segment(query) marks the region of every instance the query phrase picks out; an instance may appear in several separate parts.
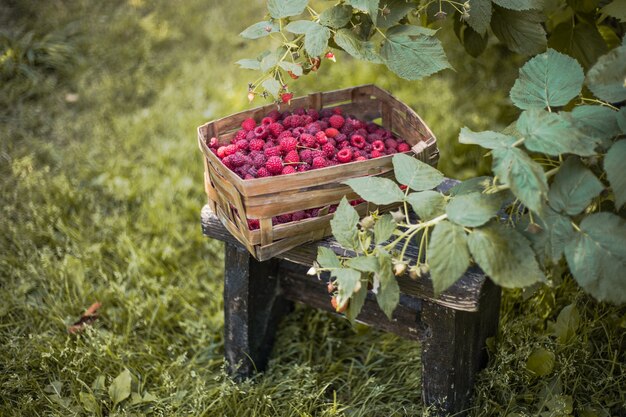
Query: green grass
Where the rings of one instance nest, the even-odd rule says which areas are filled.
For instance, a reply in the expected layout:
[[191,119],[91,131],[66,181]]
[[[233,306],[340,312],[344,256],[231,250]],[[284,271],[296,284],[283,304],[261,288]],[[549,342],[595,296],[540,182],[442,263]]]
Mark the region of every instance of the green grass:
[[[235,34],[263,14],[261,6],[233,7],[233,2],[197,1],[94,1],[40,2],[29,0],[3,3],[0,7],[2,57],[0,81],[0,416],[136,415],[277,416],[409,416],[420,414],[419,345],[365,328],[351,328],[343,319],[300,307],[283,322],[268,371],[243,384],[235,384],[225,375],[223,362],[222,245],[201,237],[198,214],[204,202],[201,159],[195,140],[195,127],[206,121],[247,108],[246,89],[251,73],[235,68],[233,61],[258,54],[263,45],[243,43]],[[489,368],[480,375],[471,416],[538,415],[620,416],[626,413],[625,341],[626,311],[589,300],[568,279],[558,289],[542,288],[533,293],[509,292],[505,294],[501,327]],[[415,83],[404,82],[378,67],[351,62],[345,56],[294,86],[301,93],[373,82],[388,89],[416,109],[434,130],[442,149],[441,168],[446,174],[462,178],[484,171],[487,165],[479,150],[455,143],[461,125],[476,129],[504,127],[512,116],[505,97],[516,75],[514,59],[497,47],[490,48],[487,59],[475,61],[453,47],[449,56],[456,70]],[[554,322],[563,307],[574,302],[582,317],[572,338],[563,343],[554,336]],[[553,370],[541,378],[526,370],[527,357],[540,346],[556,354]],[[133,397],[114,406],[107,388],[123,369],[131,370]],[[66,329],[95,300],[102,302],[101,317],[81,335],[69,336]],[[7,64],[7,50],[16,59]]]

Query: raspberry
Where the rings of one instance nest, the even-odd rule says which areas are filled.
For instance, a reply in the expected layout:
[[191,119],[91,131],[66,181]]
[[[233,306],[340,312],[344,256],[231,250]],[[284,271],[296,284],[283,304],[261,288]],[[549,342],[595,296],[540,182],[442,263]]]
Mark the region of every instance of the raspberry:
[[230,143],[237,142],[238,140],[245,139],[246,139],[248,132],[249,131],[242,130],[238,130],[235,135],[233,141]]
[[249,230],[255,230],[259,229],[260,225],[260,223],[258,219],[247,219],[247,222]]
[[339,135],[339,131],[335,128],[327,128],[325,131],[326,136],[331,138],[335,138]]
[[291,165],[287,165],[286,167],[285,165],[281,172],[281,175],[286,175],[296,173],[296,169],[292,166]]
[[297,127],[292,130],[292,136],[297,138],[301,136],[302,134],[306,133],[306,130],[302,127]]
[[336,115],[341,115],[342,113],[342,109],[338,107],[334,108],[333,107],[332,112]]
[[243,154],[239,152],[235,152],[237,153],[231,155],[230,158],[230,162],[232,166],[236,167],[240,167],[245,164],[246,160]]
[[347,141],[347,137],[348,138],[345,134],[339,133],[335,138],[336,141],[339,142]]
[[295,138],[291,137],[288,137],[281,140],[280,143],[279,147],[282,152],[285,153],[296,150],[298,142]]
[[216,152],[218,157],[221,159],[222,159],[226,156],[225,149],[226,151],[226,146],[220,146],[217,150]]
[[376,132],[376,130],[380,127],[376,124],[371,122],[367,124],[366,129],[368,133],[372,133]]
[[313,159],[318,157],[322,157],[325,158],[325,153],[323,151],[319,150],[315,150],[311,152],[311,156]]
[[274,120],[270,117],[264,117],[261,122],[261,125],[266,126],[267,126],[274,122]]
[[275,157],[280,156],[281,152],[280,147],[274,146],[275,147],[270,147],[264,150],[264,153],[266,157]]
[[308,163],[312,163],[312,159],[311,150],[307,149],[300,151],[299,153],[301,161]]
[[291,127],[293,127],[294,128],[303,126],[304,119],[299,115],[295,114],[291,116]]
[[302,164],[298,164],[297,168],[296,168],[298,172],[304,172],[310,170],[311,168],[310,164],[306,163],[300,163]]
[[342,163],[346,163],[351,161],[352,159],[352,152],[349,148],[344,148],[337,153],[337,160]]
[[265,166],[268,171],[269,172],[273,174],[280,174],[282,171],[283,167],[283,163],[279,156],[272,156],[268,158]]
[[283,214],[278,216],[277,217],[278,223],[288,223],[292,221],[292,215],[290,214]]
[[228,168],[232,170],[234,168],[235,168],[233,164],[232,163],[232,157],[231,155],[227,155],[222,159],[222,163]]
[[355,134],[351,137],[351,141],[350,141],[352,145],[358,148],[363,148],[365,145],[365,140],[363,136],[356,134]]
[[316,146],[316,142],[317,142],[315,137],[307,133],[303,133],[300,137],[300,144],[301,142],[303,146],[310,148],[312,148]]
[[263,153],[258,152],[253,155],[251,152],[251,161],[253,166],[258,169],[264,166],[266,162],[267,158],[266,157]]
[[326,108],[321,110],[319,115],[320,115],[321,118],[328,118],[333,115],[333,111],[330,109]]
[[314,122],[307,124],[305,127],[307,133],[314,135],[318,133],[321,130],[320,125],[318,122]]
[[328,139],[326,135],[323,131],[318,131],[315,135],[316,140],[318,144],[323,145],[327,143],[328,141]]
[[246,180],[255,179],[256,177],[248,173],[243,176],[243,179]]
[[322,150],[327,158],[331,158],[335,155],[336,151],[335,147],[332,144],[328,143],[322,146]]
[[212,137],[208,142],[207,140],[207,146],[210,148],[215,148],[215,149],[219,147],[219,143],[217,138],[216,137]]
[[226,146],[224,152],[225,155],[231,155],[237,152],[238,150],[237,146],[233,144]]
[[373,151],[383,152],[385,148],[385,146],[383,142],[380,140],[378,140],[372,143],[372,147]]
[[397,149],[395,148],[387,148],[386,150],[386,154],[394,154],[398,153]]
[[339,149],[343,149],[348,148],[351,146],[349,142],[347,141],[342,141],[341,143],[340,141],[338,145]]
[[255,136],[260,139],[266,139],[269,135],[269,130],[264,126],[259,126],[254,129]]
[[310,209],[308,212],[309,216],[313,218],[319,216],[319,213],[320,209],[318,208],[313,208],[315,209]]
[[257,174],[257,168],[253,167],[250,167],[247,171],[247,175],[249,175],[253,177],[254,178],[256,178]]
[[409,144],[405,142],[403,142],[398,144],[397,148],[396,148],[398,152],[406,152],[410,150],[411,149]]
[[369,134],[366,139],[368,143],[372,143],[376,141],[381,141],[383,137],[378,134],[374,133],[373,134]]
[[319,118],[319,114],[316,109],[311,108],[306,111],[307,115],[311,117],[313,121],[317,121]]
[[296,163],[300,162],[300,158],[298,153],[296,150],[292,150],[291,152],[290,150],[284,158],[284,162],[287,163]]
[[367,160],[367,158],[363,156],[360,156],[356,158],[355,161],[363,161]]
[[341,115],[337,114],[335,114],[329,118],[329,122],[332,127],[336,129],[341,129],[345,122],[345,120]]
[[393,139],[386,139],[385,142],[384,141],[386,147],[389,148],[396,149],[398,145],[397,141]]
[[281,117],[281,113],[277,110],[273,110],[266,116],[270,118],[275,122],[278,121]]
[[304,211],[300,210],[302,211],[297,211],[293,213],[292,214],[292,221],[299,221],[304,219],[305,217],[306,219],[306,215],[305,211]]
[[328,128],[329,128],[329,123],[327,121],[321,120],[317,122],[319,124],[320,130],[324,130]]
[[271,135],[275,137],[278,137],[285,129],[283,125],[279,123],[273,122],[272,123],[268,125],[268,129]]
[[292,120],[293,116],[292,115],[289,115],[285,116],[282,122],[283,125],[285,129],[288,129],[294,127],[296,127],[292,125]]
[[238,149],[242,151],[246,151],[247,150],[249,146],[249,142],[247,140],[243,139],[238,141],[235,144]]
[[269,177],[271,175],[268,170],[264,167],[262,167],[257,170],[257,178]]
[[292,132],[288,130],[285,130],[278,135],[276,139],[279,143],[283,138],[289,137],[293,137]]
[[371,158],[377,158],[385,155],[384,152],[376,151],[378,150],[373,150],[371,153]]
[[254,129],[252,130],[247,132],[245,139],[247,140],[251,140],[256,138],[256,135],[254,133]]
[[242,123],[241,126],[245,131],[249,131],[254,129],[256,127],[256,123],[254,119],[250,118],[247,118],[249,119],[245,119]]
[[253,139],[248,143],[248,146],[251,151],[258,151],[262,150],[266,142],[261,139],[255,139],[257,138]]
[[313,159],[312,166],[313,169],[323,168],[327,166],[327,161],[325,158],[321,157],[317,157]]

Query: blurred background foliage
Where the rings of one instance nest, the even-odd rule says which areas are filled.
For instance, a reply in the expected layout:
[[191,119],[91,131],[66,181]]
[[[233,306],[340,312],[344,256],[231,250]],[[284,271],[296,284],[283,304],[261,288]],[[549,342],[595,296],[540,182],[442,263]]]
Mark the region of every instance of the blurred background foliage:
[[[0,416],[46,415],[363,416],[419,415],[419,345],[364,328],[352,328],[342,319],[301,307],[283,323],[268,372],[237,386],[223,372],[222,245],[201,237],[198,214],[204,202],[201,158],[196,145],[195,127],[208,120],[248,108],[246,93],[250,74],[233,63],[263,49],[235,35],[263,15],[263,2],[172,1],[8,0],[0,4],[0,373]],[[493,344],[491,365],[480,377],[471,415],[625,416],[625,310],[593,302],[567,280],[559,287],[505,293],[500,334]],[[442,154],[440,168],[449,176],[464,178],[482,173],[489,165],[477,148],[457,144],[458,129],[465,125],[476,131],[505,127],[515,116],[507,96],[522,60],[498,45],[491,45],[480,59],[470,58],[454,38],[451,22],[444,22],[440,33],[454,69],[419,82],[404,82],[381,67],[359,63],[340,53],[336,64],[324,63],[323,71],[298,83],[297,94],[373,82],[389,90],[416,110],[437,135]],[[102,303],[100,319],[78,336],[69,336],[66,329],[96,299]],[[125,394],[124,369],[130,370],[129,397],[115,405],[116,388]]]

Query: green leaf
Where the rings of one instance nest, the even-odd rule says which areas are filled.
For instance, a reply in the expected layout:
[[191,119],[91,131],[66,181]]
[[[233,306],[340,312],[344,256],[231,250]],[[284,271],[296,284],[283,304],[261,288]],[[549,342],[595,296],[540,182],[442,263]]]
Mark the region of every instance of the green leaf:
[[446,204],[444,196],[438,192],[430,190],[420,191],[422,192],[410,193],[407,197],[407,201],[411,206],[414,212],[419,216],[420,220],[425,221],[429,220],[444,213]]
[[236,62],[241,68],[256,70],[260,70],[260,61],[252,59],[242,59]]
[[528,233],[524,234],[532,243],[536,253],[540,255],[542,259],[546,259],[555,264],[560,260],[563,254],[565,246],[571,241],[574,235],[574,230],[569,217],[557,213],[549,207],[545,207],[542,211],[541,218],[536,219],[544,230],[536,234]]
[[444,175],[433,167],[415,158],[402,153],[394,154],[392,159],[396,180],[412,189],[416,191],[421,191],[431,189],[439,185],[444,179]]
[[379,10],[376,22],[376,26],[381,29],[386,29],[395,25],[402,19],[412,10],[416,7],[415,3],[404,0],[385,0],[381,5],[381,9]]
[[365,13],[369,14],[374,25],[378,24],[377,23],[377,19],[379,0],[346,0],[346,4],[348,4],[352,6],[356,9]]
[[612,213],[603,212],[590,215],[584,218],[580,225],[580,231],[575,234],[576,239],[570,242],[565,248],[565,255],[572,274],[582,288],[600,301],[607,301],[617,304],[626,302],[626,279],[624,273],[626,269],[626,221]]
[[367,201],[380,205],[384,205],[403,201],[404,197],[404,193],[399,188],[397,184],[390,179],[374,177],[361,177],[359,178],[355,178],[342,182],[348,185],[362,198]]
[[494,5],[494,8],[491,21],[491,27],[496,37],[505,44],[511,50],[523,55],[534,55],[543,51],[547,45],[546,33],[542,25],[544,18],[542,13],[535,11],[515,11],[502,8]]
[[504,147],[511,146],[516,140],[516,138],[511,136],[496,132],[490,131],[478,132],[474,132],[464,126],[460,131],[459,142],[465,144],[475,144],[489,149],[493,149],[499,147]]
[[390,255],[382,249],[379,249],[378,259],[379,265],[379,271],[374,275],[378,278],[380,285],[376,292],[376,297],[378,304],[390,321],[392,318],[392,314],[398,304],[399,300],[400,290],[396,279],[393,273],[392,263],[392,259]]
[[240,33],[240,37],[241,36],[248,39],[256,39],[261,38],[267,36],[271,33],[279,32],[279,27],[277,23],[269,21],[261,21],[250,26]]
[[269,93],[273,96],[277,98],[279,94],[281,87],[280,83],[275,79],[273,78],[269,78],[262,82],[262,84],[263,88]]
[[456,282],[464,273],[470,265],[470,256],[467,241],[467,237],[463,227],[445,220],[438,223],[434,229],[428,247],[428,261],[435,294],[437,296]]
[[575,305],[576,304],[570,304],[562,309],[557,318],[554,329],[558,340],[561,344],[566,344],[575,337],[577,331],[581,321],[580,315]]
[[306,34],[308,30],[314,27],[318,24],[310,20],[298,20],[289,23],[285,28],[288,32],[296,34]]
[[348,29],[340,29],[335,33],[334,40],[336,44],[353,57],[357,59],[379,64],[383,62],[374,45],[372,42],[368,42],[362,41],[356,36],[352,30]]
[[342,305],[346,303],[353,294],[356,289],[361,277],[361,272],[347,268],[339,268],[331,271],[331,276],[336,277],[337,286],[338,290],[337,295],[337,301],[338,305]]
[[588,72],[586,78],[586,84],[596,97],[608,102],[617,102],[626,100],[626,90],[624,73],[626,75],[626,45],[622,45],[599,58],[597,62]]
[[469,179],[461,182],[450,189],[450,195],[453,196],[466,194],[474,192],[483,192],[488,185],[490,185],[493,179],[487,176],[482,176]]
[[538,109],[532,109],[523,112],[519,118],[517,124],[517,128],[522,136],[525,138],[524,145],[529,151],[540,152],[549,155],[557,156],[566,153],[571,153],[583,156],[590,156],[595,155],[599,140],[594,138],[587,137],[574,126],[567,114],[563,114],[551,113],[547,111]]
[[388,68],[402,78],[409,80],[417,80],[435,73],[447,68],[451,68],[440,42],[435,36],[433,30],[411,25],[399,25],[388,29],[381,50],[381,55]]
[[545,281],[545,277],[539,267],[529,241],[515,230],[498,223],[492,222],[486,226],[475,229],[470,234],[468,240],[469,249],[474,259],[488,276],[496,283],[502,287],[511,288],[525,287],[541,281]]
[[626,23],[626,3],[622,0],[614,0],[614,1],[605,6],[600,11],[605,14],[616,18],[622,22],[622,23]]
[[131,388],[131,375],[129,370],[125,369],[115,378],[109,387],[108,391],[109,395],[114,407],[121,402],[130,396]]
[[362,256],[358,257],[350,258],[346,261],[346,265],[351,268],[363,272],[370,272],[374,273],[379,271],[379,266],[378,259],[373,256]]
[[601,193],[604,188],[603,184],[597,179],[593,173],[582,164],[578,158],[574,157],[570,157],[563,163],[558,171],[552,184],[548,195],[550,206],[558,212],[562,212],[572,215],[576,215],[582,212],[591,202],[596,197]]
[[319,265],[323,268],[340,268],[341,264],[339,259],[335,253],[330,249],[326,247],[320,246],[318,248],[317,261]]
[[352,16],[352,7],[345,5],[337,5],[326,9],[319,15],[320,23],[325,26],[333,28],[340,28],[346,25],[350,20]]
[[354,323],[356,319],[361,311],[366,299],[367,295],[367,282],[362,280],[361,285],[358,291],[354,292],[347,309],[346,315],[349,320]]
[[385,214],[376,221],[374,228],[375,243],[380,244],[388,240],[392,235],[396,227],[396,223],[393,218],[390,214]]
[[267,72],[271,69],[277,65],[278,59],[276,55],[276,53],[269,53],[262,58],[260,62],[261,71],[266,72]]
[[544,172],[541,166],[530,158],[526,153],[519,149],[515,148],[497,148],[493,150],[493,162],[492,169],[502,183],[510,186],[512,192],[524,205],[533,211],[538,212],[547,196],[548,190],[547,180]]
[[589,69],[597,60],[600,56],[607,52],[608,48],[603,38],[595,24],[588,24],[582,21],[574,23],[571,19],[556,26],[552,32],[548,42],[548,46],[555,49],[576,59],[582,64],[585,69]]
[[604,147],[608,148],[611,143],[611,139],[620,133],[617,117],[619,113],[606,106],[594,105],[581,105],[574,108],[570,114],[571,120],[581,133],[588,137],[591,141],[601,142]]
[[95,415],[99,414],[100,408],[98,403],[94,395],[90,393],[80,392],[79,394],[79,398],[82,405],[85,410]]
[[304,45],[306,51],[308,55],[313,57],[321,55],[325,52],[328,47],[328,41],[330,37],[330,31],[327,27],[317,24],[308,29],[305,36]]
[[268,0],[268,6],[267,6],[271,16],[276,19],[288,17],[292,16],[296,16],[302,13],[307,6],[308,0]]
[[563,106],[580,93],[584,79],[583,70],[576,60],[549,48],[548,51],[529,60],[519,71],[519,76],[510,92],[510,98],[517,107],[521,109],[541,108]]
[[613,145],[606,154],[604,161],[604,168],[615,197],[615,205],[619,210],[626,201],[626,140],[620,140]]
[[543,348],[538,348],[532,352],[527,360],[526,365],[526,369],[531,372],[535,375],[541,377],[549,375],[552,371],[554,367],[555,361],[555,354]]
[[359,220],[359,216],[355,209],[350,205],[345,197],[343,197],[333,217],[330,222],[333,235],[339,244],[343,247],[349,249],[355,249],[358,247],[357,226]]
[[588,13],[595,11],[598,6],[598,0],[567,0],[567,4],[575,11],[579,12]]
[[492,9],[491,0],[470,0],[470,8],[469,17],[466,22],[479,34],[484,35],[488,28],[491,20],[492,14]]
[[487,46],[488,42],[488,33],[481,34],[477,32],[465,21],[461,19],[454,19],[454,30],[457,37],[464,47],[466,51],[473,57],[477,57],[483,53]]
[[287,71],[290,71],[295,75],[300,77],[303,73],[302,65],[294,63],[286,61],[280,61],[278,65],[282,68]]
[[542,10],[544,5],[544,0],[492,0],[494,3],[507,9],[516,10],[520,11],[533,9]]
[[502,200],[496,195],[492,195],[476,192],[453,197],[446,207],[446,212],[450,220],[462,226],[471,227],[478,227],[488,222],[491,218],[495,216],[501,207]]
[[619,127],[621,131],[621,133],[626,134],[626,107],[621,107],[616,116],[616,119]]

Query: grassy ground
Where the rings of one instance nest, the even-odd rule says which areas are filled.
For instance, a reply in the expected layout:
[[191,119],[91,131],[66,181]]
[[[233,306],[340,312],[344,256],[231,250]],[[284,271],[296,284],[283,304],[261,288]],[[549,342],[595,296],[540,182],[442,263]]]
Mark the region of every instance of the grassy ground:
[[[0,416],[136,415],[275,416],[408,416],[420,414],[419,345],[368,329],[351,327],[343,320],[305,308],[298,309],[282,326],[268,371],[251,381],[236,386],[223,371],[222,264],[221,245],[200,236],[199,211],[203,203],[201,158],[195,143],[194,127],[205,121],[246,108],[245,90],[249,75],[231,63],[259,52],[261,45],[246,45],[234,35],[261,16],[262,5],[234,8],[232,2],[143,0],[41,2],[16,0],[0,4],[2,58],[0,62]],[[471,415],[626,416],[625,311],[588,300],[567,278],[559,289],[542,288],[533,293],[510,292],[505,295],[501,325],[489,368],[480,376]],[[435,130],[442,148],[442,169],[449,175],[465,177],[485,169],[479,151],[454,144],[461,125],[477,129],[506,125],[510,114],[505,99],[515,73],[513,60],[498,48],[491,48],[488,59],[478,62],[455,50],[450,57],[457,71],[412,84],[391,76],[381,68],[348,62],[344,56],[326,72],[297,85],[301,93],[375,81],[413,106]],[[68,336],[66,329],[95,300],[102,302],[101,317],[80,336]],[[540,347],[554,355],[553,365],[545,361],[545,376],[532,376],[525,363]],[[126,369],[131,372],[131,397],[115,404],[115,378]],[[579,318],[558,313],[573,303]]]

